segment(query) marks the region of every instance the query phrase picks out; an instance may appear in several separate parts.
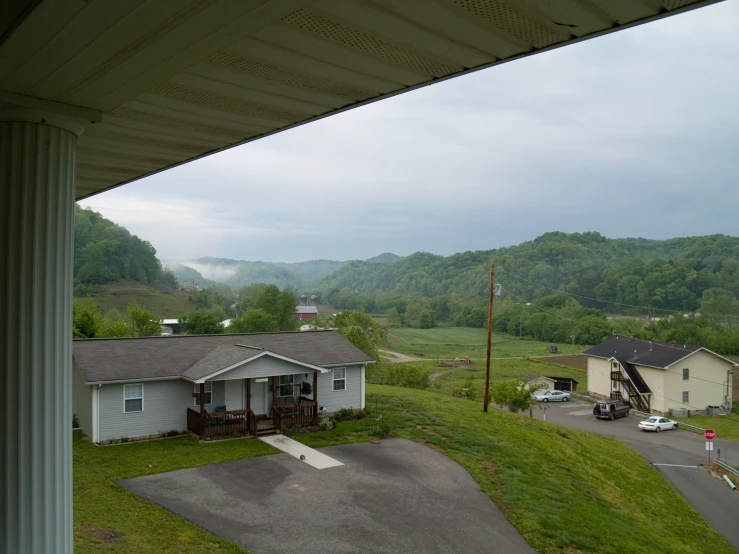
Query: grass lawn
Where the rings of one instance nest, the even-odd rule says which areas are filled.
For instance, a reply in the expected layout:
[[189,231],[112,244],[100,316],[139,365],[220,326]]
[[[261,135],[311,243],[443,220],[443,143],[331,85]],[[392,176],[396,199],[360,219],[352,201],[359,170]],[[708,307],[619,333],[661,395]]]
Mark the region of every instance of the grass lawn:
[[[409,355],[421,354],[429,358],[451,358],[468,356],[472,358],[484,358],[486,354],[487,330],[480,328],[454,327],[438,327],[430,329],[419,329],[396,327],[389,329],[384,348]],[[494,333],[490,357],[534,356],[547,356],[552,342],[535,341],[498,333]],[[572,354],[572,345],[559,344],[560,353]],[[590,347],[585,345],[575,345],[575,353],[580,353]]]
[[[536,550],[543,553],[716,553],[732,553],[733,549],[642,456],[615,440],[565,428],[494,408],[485,415],[479,403],[419,390],[370,384],[367,388],[369,395],[385,403],[383,420],[389,423],[395,435],[422,442],[446,454],[466,468],[495,503]],[[338,438],[349,441],[362,440],[365,429],[371,422],[344,423],[331,433],[308,436],[302,440],[312,446],[322,446]]]
[[[445,396],[435,392],[368,384],[368,411],[380,411],[395,436],[422,442],[450,456],[468,470],[481,487],[536,550],[543,553],[589,553],[610,554],[631,553],[732,553],[732,549],[661,475],[638,454],[615,440],[561,427],[494,408],[484,415],[478,402]],[[237,545],[223,541],[114,484],[114,480],[275,453],[274,449],[259,441],[249,439],[202,445],[188,437],[107,447],[93,447],[75,432],[74,448],[75,552],[152,553],[244,553]],[[370,440],[378,421],[368,420],[341,423],[332,431],[295,437],[309,446],[319,447]]]
[[279,452],[262,441],[252,440],[229,441],[211,444],[202,444],[188,437],[127,444],[105,447],[96,447],[82,439],[81,432],[75,432],[73,447],[75,552],[79,553],[164,554],[243,553],[238,545],[222,540],[174,515],[170,512],[131,493],[113,482],[117,480],[251,457],[273,454]]
[[[717,439],[739,441],[739,404],[735,403],[733,409],[733,414],[724,416],[692,416],[688,418],[671,418],[697,427],[714,430]],[[739,464],[739,457],[734,462]]]
[[103,314],[112,309],[116,309],[124,313],[129,303],[136,302],[156,316],[163,318],[177,318],[196,309],[196,305],[189,300],[189,293],[178,291],[163,291],[133,282],[121,282],[101,287],[98,293],[91,297],[100,308]]

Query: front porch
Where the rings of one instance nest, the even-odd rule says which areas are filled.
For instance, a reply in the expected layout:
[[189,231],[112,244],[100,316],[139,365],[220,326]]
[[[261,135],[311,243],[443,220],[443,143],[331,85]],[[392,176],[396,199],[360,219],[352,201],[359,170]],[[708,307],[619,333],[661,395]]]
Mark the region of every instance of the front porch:
[[[187,429],[204,440],[211,440],[233,436],[251,436],[255,438],[259,435],[290,432],[295,426],[308,426],[317,424],[319,407],[317,398],[318,372],[313,372],[312,387],[308,379],[308,372],[304,380],[301,374],[276,375],[268,377],[254,377],[231,379],[221,378],[196,384],[197,391],[192,395],[195,399],[195,408],[187,408]],[[213,382],[222,382],[225,393],[222,406],[213,403]]]

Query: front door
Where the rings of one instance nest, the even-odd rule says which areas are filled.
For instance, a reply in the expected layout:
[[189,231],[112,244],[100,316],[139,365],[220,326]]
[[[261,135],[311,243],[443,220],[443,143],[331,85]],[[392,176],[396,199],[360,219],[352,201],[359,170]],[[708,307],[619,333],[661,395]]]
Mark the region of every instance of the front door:
[[230,411],[233,410],[239,410],[244,409],[243,380],[241,379],[236,379],[234,380],[229,380],[225,381],[225,399],[226,409]]
[[268,412],[268,406],[266,397],[268,388],[267,386],[268,382],[262,381],[260,382],[256,380],[252,379],[250,389],[251,387],[251,399],[250,404],[253,412],[258,415],[266,415]]

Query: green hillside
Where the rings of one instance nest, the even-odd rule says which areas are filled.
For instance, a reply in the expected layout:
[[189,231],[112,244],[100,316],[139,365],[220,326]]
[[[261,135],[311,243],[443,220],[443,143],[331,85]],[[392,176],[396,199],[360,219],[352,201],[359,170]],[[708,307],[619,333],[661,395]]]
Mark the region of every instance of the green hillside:
[[566,233],[552,232],[516,246],[492,250],[459,253],[446,257],[423,252],[416,253],[387,265],[366,261],[352,262],[314,284],[314,289],[328,295],[324,300],[340,308],[349,307],[341,295],[342,289],[364,294],[391,293],[433,298],[445,295],[456,295],[482,302],[487,288],[490,259],[496,259],[496,279],[507,290],[521,297],[529,299],[560,291],[578,295],[583,305],[606,310],[623,312],[623,304],[650,306],[660,309],[695,310],[704,292],[711,288],[722,288],[735,298],[739,295],[739,238],[722,235],[655,240],[639,239],[609,239],[597,233]]
[[112,309],[125,313],[127,306],[132,303],[137,303],[144,309],[161,318],[177,318],[196,309],[196,304],[190,300],[192,294],[176,290],[162,290],[138,283],[127,281],[123,281],[101,286],[87,296],[97,304],[103,314]]

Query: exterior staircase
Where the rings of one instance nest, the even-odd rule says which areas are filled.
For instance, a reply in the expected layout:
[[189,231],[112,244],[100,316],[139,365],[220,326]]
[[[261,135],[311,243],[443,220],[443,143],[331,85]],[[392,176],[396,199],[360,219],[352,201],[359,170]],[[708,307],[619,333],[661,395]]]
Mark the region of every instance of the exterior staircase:
[[624,386],[628,395],[628,399],[626,399],[619,393],[612,393],[612,397],[618,396],[618,398],[629,404],[632,408],[646,413],[650,413],[649,403],[637,390],[629,378],[620,371],[611,371],[611,380],[619,382]]

